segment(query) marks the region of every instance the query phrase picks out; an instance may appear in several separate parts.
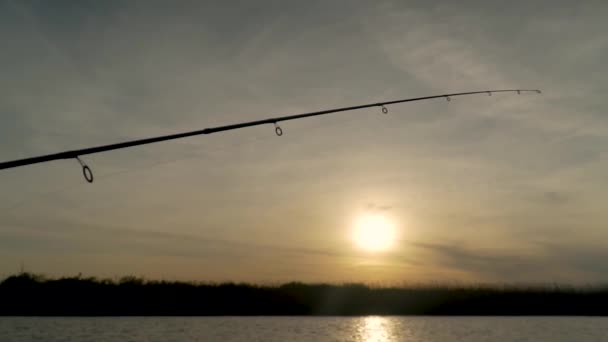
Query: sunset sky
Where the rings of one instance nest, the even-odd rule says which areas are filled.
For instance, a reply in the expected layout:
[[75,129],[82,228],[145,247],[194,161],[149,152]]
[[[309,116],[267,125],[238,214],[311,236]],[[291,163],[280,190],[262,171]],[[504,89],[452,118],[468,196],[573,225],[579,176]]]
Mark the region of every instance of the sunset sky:
[[[83,157],[95,173],[95,183],[85,183],[76,160],[64,160],[0,171],[0,277],[21,270],[54,276],[73,275],[113,277],[131,274],[157,279],[275,283],[289,281],[391,284],[436,282],[585,283],[608,282],[608,73],[608,4],[604,1],[473,2],[381,1],[65,1],[0,1],[0,157],[2,161],[208,127],[350,105],[453,92],[511,88],[542,89],[543,94],[512,94],[478,95],[389,106],[388,116],[377,108],[281,123],[284,135],[277,138],[271,125],[148,145]],[[356,226],[367,217],[379,217],[394,228],[389,246],[377,252],[357,244]]]

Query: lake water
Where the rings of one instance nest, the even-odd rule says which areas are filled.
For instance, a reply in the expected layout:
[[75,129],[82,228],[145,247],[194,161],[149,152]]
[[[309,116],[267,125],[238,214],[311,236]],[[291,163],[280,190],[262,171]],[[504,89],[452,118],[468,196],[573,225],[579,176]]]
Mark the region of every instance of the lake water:
[[157,317],[73,318],[7,317],[0,317],[0,342],[19,341],[217,341],[425,341],[608,341],[608,318],[577,317],[397,317],[370,316],[364,317]]

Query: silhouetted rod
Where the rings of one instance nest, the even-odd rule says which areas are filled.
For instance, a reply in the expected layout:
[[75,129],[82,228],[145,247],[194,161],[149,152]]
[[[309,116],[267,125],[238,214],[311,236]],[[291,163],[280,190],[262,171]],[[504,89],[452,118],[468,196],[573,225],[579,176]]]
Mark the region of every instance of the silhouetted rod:
[[135,140],[100,146],[62,152],[0,163],[0,169],[5,169],[62,159],[77,159],[83,168],[83,172],[87,181],[92,182],[92,174],[88,166],[79,159],[80,156],[147,144],[199,135],[208,134],[254,126],[268,124],[274,124],[276,135],[282,135],[282,129],[276,125],[279,122],[335,113],[355,110],[373,107],[381,107],[383,113],[387,113],[386,105],[432,99],[437,98],[444,98],[449,101],[451,97],[476,94],[488,94],[504,92],[531,92],[540,93],[540,90],[532,89],[507,89],[505,90],[490,90],[456,93],[412,98],[345,107],[293,115],[277,117],[210,128],[175,134]]

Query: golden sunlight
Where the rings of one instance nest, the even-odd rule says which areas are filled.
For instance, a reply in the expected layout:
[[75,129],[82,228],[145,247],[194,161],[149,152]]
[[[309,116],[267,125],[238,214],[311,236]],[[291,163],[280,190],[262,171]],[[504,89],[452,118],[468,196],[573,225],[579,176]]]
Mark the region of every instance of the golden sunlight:
[[357,341],[367,342],[384,341],[390,341],[395,338],[394,333],[395,333],[393,325],[392,318],[376,316],[367,316],[369,317],[360,318],[357,323]]
[[369,213],[356,218],[354,226],[353,239],[356,245],[363,249],[373,252],[385,251],[391,248],[396,237],[396,231],[394,223],[384,215],[378,214],[369,214]]

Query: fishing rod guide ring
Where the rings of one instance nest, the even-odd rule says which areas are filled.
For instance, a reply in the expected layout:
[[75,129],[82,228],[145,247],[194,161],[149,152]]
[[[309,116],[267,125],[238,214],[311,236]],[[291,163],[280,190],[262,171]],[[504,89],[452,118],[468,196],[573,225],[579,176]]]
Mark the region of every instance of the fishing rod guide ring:
[[93,173],[92,172],[90,168],[86,165],[82,169],[85,180],[89,183],[92,183],[94,179]]
[[275,122],[274,121],[275,131],[276,135],[278,136],[282,136],[283,134],[283,132],[280,126]]
[[88,183],[92,183],[94,181],[94,177],[92,171],[89,166],[80,159],[78,155],[74,158],[78,161],[82,168],[82,172],[85,179]]
[[388,112],[388,108],[387,108],[383,105],[381,105],[381,107],[382,113],[387,114]]

